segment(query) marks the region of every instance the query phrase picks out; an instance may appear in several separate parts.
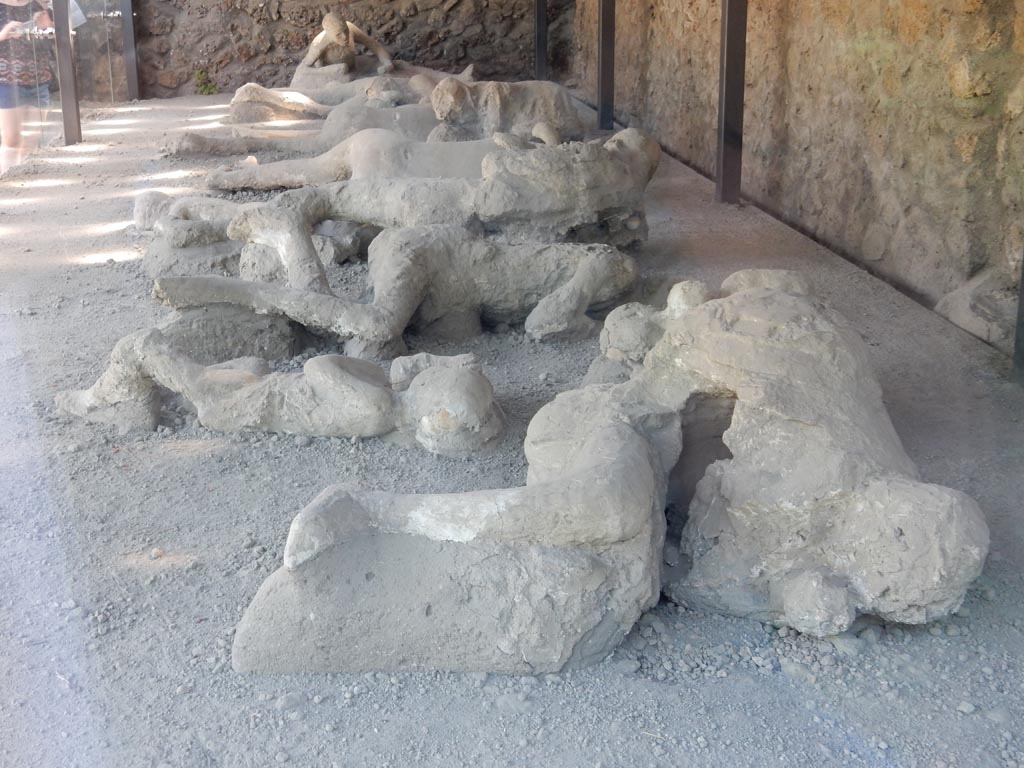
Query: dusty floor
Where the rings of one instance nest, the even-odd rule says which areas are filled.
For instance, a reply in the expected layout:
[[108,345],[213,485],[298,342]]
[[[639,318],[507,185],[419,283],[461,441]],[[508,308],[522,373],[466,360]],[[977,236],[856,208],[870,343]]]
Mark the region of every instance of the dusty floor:
[[[1008,360],[892,289],[752,208],[714,206],[709,182],[668,160],[649,190],[650,242],[639,252],[646,269],[641,297],[656,300],[680,277],[717,280],[748,265],[796,268],[811,276],[821,294],[856,323],[871,346],[895,425],[925,479],[963,489],[980,501],[993,531],[993,549],[985,575],[957,617],[929,628],[865,624],[835,643],[798,637],[749,622],[658,606],[607,663],[586,672],[532,679],[433,674],[248,677],[232,673],[228,658],[233,625],[265,576],[276,568],[291,517],[328,482],[401,490],[451,490],[521,482],[526,472],[520,445],[529,417],[559,390],[574,387],[596,350],[597,342],[533,345],[517,331],[486,335],[463,348],[481,354],[512,426],[496,451],[462,463],[382,441],[314,440],[310,446],[267,435],[223,436],[197,427],[187,414],[170,410],[159,434],[127,436],[55,416],[51,399],[57,390],[92,384],[116,339],[161,317],[138,261],[145,239],[130,226],[132,197],[145,189],[203,184],[198,163],[158,159],[155,148],[163,132],[211,124],[224,114],[223,96],[128,105],[95,112],[86,124],[87,144],[48,151],[0,182],[0,614],[0,766],[410,766],[538,766],[835,765],[1024,766],[1024,390],[1007,383]],[[362,286],[366,268],[354,267],[339,282]],[[413,349],[439,349],[425,340],[410,339]]]

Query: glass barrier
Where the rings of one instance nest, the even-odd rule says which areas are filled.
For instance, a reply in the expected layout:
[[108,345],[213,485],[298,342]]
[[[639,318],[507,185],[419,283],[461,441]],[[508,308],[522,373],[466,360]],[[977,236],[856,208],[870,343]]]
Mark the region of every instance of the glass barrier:
[[[134,57],[134,35],[132,23],[125,21],[125,14],[132,12],[129,0],[57,0],[57,7],[49,0],[0,0],[0,174],[23,161],[34,150],[64,139],[63,143],[75,143],[80,140],[79,103],[92,108],[122,103],[138,96],[137,76],[133,77]],[[68,61],[62,68],[59,53],[63,44],[57,32],[63,22],[69,30]]]

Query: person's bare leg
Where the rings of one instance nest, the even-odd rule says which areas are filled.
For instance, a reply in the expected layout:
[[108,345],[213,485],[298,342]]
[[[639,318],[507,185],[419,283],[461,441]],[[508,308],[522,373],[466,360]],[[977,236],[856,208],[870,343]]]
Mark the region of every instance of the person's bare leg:
[[22,113],[20,108],[0,109],[0,173],[5,173],[18,162],[20,151],[22,124]]
[[24,105],[19,108],[21,112],[21,137],[18,161],[20,163],[39,146],[42,133],[43,112],[37,105]]

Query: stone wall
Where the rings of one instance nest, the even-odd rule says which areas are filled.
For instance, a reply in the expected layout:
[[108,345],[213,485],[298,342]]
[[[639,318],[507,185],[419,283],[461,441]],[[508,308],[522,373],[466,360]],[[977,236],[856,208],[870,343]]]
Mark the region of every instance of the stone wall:
[[[340,13],[382,42],[396,58],[454,72],[474,62],[479,77],[502,79],[526,78],[532,70],[533,0],[356,0],[339,4],[302,0],[140,0],[136,4],[139,20],[137,33],[144,96],[170,96],[193,92],[195,73],[203,69],[220,91],[230,91],[251,80],[269,86],[286,85],[297,62],[320,26],[321,17],[330,9]],[[549,4],[553,60],[555,69],[567,69],[572,31],[573,0],[558,0]]]
[[[961,325],[1003,349],[1009,348],[1024,237],[1020,216],[1024,184],[1024,0],[750,0],[743,194],[934,306]],[[617,10],[616,93],[618,118],[651,129],[669,150],[703,171],[713,172],[717,93],[720,3],[716,0],[619,0]],[[585,92],[595,95],[597,0],[577,0],[575,68]]]

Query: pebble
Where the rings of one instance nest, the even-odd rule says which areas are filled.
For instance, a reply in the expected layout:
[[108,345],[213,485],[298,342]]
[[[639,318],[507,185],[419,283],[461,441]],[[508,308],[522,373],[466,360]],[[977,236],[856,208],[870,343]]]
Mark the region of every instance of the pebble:
[[165,551],[164,549],[157,547],[150,550],[149,556],[151,560],[155,560],[159,559],[165,555]]
[[304,435],[298,435],[294,441],[296,446],[301,448],[310,446],[312,443],[311,437]]
[[965,715],[969,715],[975,712],[976,708],[973,704],[967,701],[961,701],[957,707],[957,711]]

